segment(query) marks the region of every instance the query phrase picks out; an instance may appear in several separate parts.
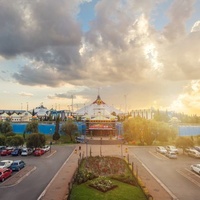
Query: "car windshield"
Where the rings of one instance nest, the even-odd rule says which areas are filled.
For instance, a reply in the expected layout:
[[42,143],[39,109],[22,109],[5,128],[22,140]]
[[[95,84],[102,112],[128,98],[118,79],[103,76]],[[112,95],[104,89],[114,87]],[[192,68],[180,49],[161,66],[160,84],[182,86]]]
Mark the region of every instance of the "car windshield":
[[13,165],[18,165],[18,163],[13,163]]

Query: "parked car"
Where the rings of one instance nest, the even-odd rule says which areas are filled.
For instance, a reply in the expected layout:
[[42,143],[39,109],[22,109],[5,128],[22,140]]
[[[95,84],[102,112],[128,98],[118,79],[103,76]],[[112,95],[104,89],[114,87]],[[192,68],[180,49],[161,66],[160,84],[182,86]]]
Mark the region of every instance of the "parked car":
[[200,146],[195,146],[194,149],[200,152]]
[[9,168],[10,166],[13,162],[12,160],[3,160],[1,161],[0,162],[0,168]]
[[178,154],[178,150],[175,146],[169,145],[167,146],[166,147],[167,152],[168,151],[172,151]]
[[167,153],[167,150],[162,146],[157,146],[156,149],[156,151],[160,153],[165,154]]
[[200,164],[195,164],[191,165],[191,170],[199,174],[200,176]]
[[13,162],[10,167],[11,170],[14,171],[18,171],[25,167],[25,162],[21,160],[17,160],[13,161]]
[[175,158],[176,160],[177,156],[177,153],[174,151],[167,151],[166,156],[169,158]]
[[1,151],[6,149],[6,146],[0,146],[0,153]]
[[195,150],[192,150],[188,151],[188,155],[192,157],[199,158],[200,158],[200,152],[194,149]]
[[2,182],[6,179],[12,175],[12,170],[8,168],[0,168],[0,181]]
[[81,137],[76,137],[75,140],[77,143],[85,143],[85,139],[84,136],[79,136]]
[[49,145],[45,145],[45,146],[41,148],[46,152],[48,152],[50,150],[50,146]]
[[12,147],[6,147],[6,149],[8,153],[8,155],[10,155],[14,148]]
[[32,154],[33,152],[34,151],[30,148],[23,148],[21,152],[21,153],[22,156],[26,156]]
[[21,154],[21,149],[19,148],[17,148],[15,149],[11,152],[12,157],[13,156],[17,156]]
[[195,149],[193,148],[189,147],[191,148],[186,148],[184,151],[187,155],[189,151],[190,153],[190,151]]
[[34,152],[35,157],[36,156],[40,156],[44,154],[45,152],[43,149],[39,148],[37,148]]
[[1,156],[5,156],[9,155],[9,151],[8,153],[7,149],[3,149],[5,150],[1,150],[0,154]]

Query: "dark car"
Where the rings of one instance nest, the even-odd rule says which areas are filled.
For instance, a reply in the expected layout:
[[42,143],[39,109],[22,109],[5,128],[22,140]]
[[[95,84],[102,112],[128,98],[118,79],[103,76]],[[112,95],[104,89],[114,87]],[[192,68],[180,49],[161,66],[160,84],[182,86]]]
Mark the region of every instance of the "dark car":
[[25,162],[21,160],[17,160],[13,161],[13,162],[10,167],[11,170],[14,171],[18,171],[25,167]]
[[17,149],[14,149],[11,153],[12,156],[17,156],[21,154],[21,149],[15,148]]
[[3,168],[1,169],[0,170],[0,181],[2,181],[2,182],[6,179],[12,175],[12,170],[8,168]]

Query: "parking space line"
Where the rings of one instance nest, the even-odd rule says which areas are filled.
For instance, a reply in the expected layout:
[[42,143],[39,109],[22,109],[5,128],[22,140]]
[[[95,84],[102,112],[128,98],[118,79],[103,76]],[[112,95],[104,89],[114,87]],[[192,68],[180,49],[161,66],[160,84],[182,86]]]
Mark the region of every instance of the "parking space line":
[[[12,184],[8,185],[4,185],[0,186],[0,188],[7,188],[12,187],[18,184],[26,177],[30,175],[30,173],[31,173],[36,170],[36,166],[34,166],[30,171],[25,174],[20,178],[18,179],[20,180],[18,180]],[[13,176],[9,178],[14,178],[15,175],[18,175],[16,174]],[[9,179],[5,180],[8,181],[9,181]]]
[[[163,155],[161,154],[158,154],[158,155],[153,152],[149,151],[149,153],[155,157],[161,160],[167,160],[167,159],[170,159]],[[159,156],[158,156],[159,155]]]
[[48,158],[54,155],[57,151],[55,150],[49,155],[45,157]]
[[[200,187],[200,183],[192,178],[188,175],[182,171],[180,170],[176,170],[177,172],[186,178],[193,183],[199,187]],[[184,168],[184,170],[186,170],[192,174],[193,175],[197,175],[195,174],[187,169],[188,168]],[[198,176],[198,178],[199,178],[199,177]]]

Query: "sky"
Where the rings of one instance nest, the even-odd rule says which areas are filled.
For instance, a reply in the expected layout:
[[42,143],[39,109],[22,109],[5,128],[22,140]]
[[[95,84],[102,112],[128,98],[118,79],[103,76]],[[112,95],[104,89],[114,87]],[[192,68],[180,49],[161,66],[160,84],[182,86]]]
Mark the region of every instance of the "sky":
[[152,108],[178,112],[193,115],[200,115],[200,0],[84,0],[0,0],[0,100],[1,104],[0,109],[32,109],[42,104],[49,109],[71,109],[76,110],[93,102],[99,94],[104,102],[123,111]]

